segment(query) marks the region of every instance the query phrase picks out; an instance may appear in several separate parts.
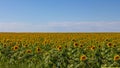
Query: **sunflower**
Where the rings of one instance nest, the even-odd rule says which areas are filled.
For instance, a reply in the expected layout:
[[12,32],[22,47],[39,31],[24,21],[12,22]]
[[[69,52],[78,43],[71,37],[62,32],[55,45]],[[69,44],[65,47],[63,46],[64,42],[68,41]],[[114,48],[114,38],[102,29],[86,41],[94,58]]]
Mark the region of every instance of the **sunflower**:
[[90,50],[91,48],[91,50],[95,50],[95,46],[91,46]]
[[74,42],[77,40],[73,39],[71,40]]
[[14,44],[11,42],[9,42],[9,45],[12,46]]
[[118,46],[114,44],[113,47],[117,47]]
[[3,44],[3,47],[6,48],[7,46],[7,44]]
[[114,57],[114,61],[116,61],[120,59],[120,56],[119,55],[115,55]]
[[60,47],[59,45],[57,48],[58,51],[61,51],[62,49],[61,45]]
[[23,44],[23,47],[28,47],[28,44]]
[[81,49],[83,46],[83,44],[81,44],[80,47]]
[[78,43],[74,43],[74,47],[78,47],[80,45]]
[[105,39],[105,41],[109,41],[109,39]]
[[38,53],[41,51],[39,47],[37,47],[36,50],[37,54]]
[[15,50],[18,50],[19,46],[17,45],[16,45],[12,48],[15,52]]
[[43,45],[46,45],[47,44],[47,40],[45,40],[44,42],[43,40]]
[[66,48],[69,46],[65,45],[65,49]]
[[31,53],[33,51],[29,50],[26,50],[26,53]]
[[112,47],[114,45],[110,42],[108,42],[107,45],[108,47]]
[[101,48],[101,45],[99,45],[98,48]]
[[80,55],[80,60],[85,61],[87,59],[86,55],[82,55],[81,57]]

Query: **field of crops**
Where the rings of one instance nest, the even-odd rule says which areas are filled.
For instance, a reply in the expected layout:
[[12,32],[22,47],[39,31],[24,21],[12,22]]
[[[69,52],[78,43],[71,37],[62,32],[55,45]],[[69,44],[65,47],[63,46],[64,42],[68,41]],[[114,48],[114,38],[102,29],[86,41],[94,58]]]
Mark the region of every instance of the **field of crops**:
[[0,33],[0,68],[41,68],[92,68],[111,67],[120,67],[120,33]]

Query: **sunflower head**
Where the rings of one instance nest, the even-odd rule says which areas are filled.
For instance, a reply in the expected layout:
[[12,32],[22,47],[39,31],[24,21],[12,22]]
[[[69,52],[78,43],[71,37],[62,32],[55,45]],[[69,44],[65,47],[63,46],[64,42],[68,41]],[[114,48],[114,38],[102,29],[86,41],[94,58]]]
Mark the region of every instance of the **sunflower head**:
[[45,40],[44,42],[43,40],[43,45],[46,45],[47,44],[47,40]]
[[3,44],[3,47],[6,48],[7,46],[7,44]]
[[113,46],[112,42],[108,42],[107,45],[108,47],[112,47]]
[[28,44],[24,44],[23,47],[28,47]]
[[37,47],[36,50],[37,54],[38,53],[41,51],[39,47]]
[[104,40],[108,42],[109,40],[110,39],[106,39]]
[[115,55],[114,57],[114,61],[116,61],[120,59],[120,56],[119,55]]
[[31,53],[33,51],[29,50],[26,50],[26,53]]
[[114,47],[118,46],[114,44],[113,47]]
[[95,46],[91,46],[90,50],[91,48],[91,50],[95,50]]
[[66,48],[69,46],[65,45],[65,49]]
[[101,48],[101,45],[99,45],[98,48]]
[[61,45],[60,47],[59,45],[57,48],[58,51],[61,51],[62,49]]
[[75,42],[74,45],[74,47],[78,47],[79,45],[79,44]]
[[73,39],[71,40],[74,42],[77,40]]
[[16,45],[12,48],[14,51],[18,50],[19,46],[17,45]]
[[80,48],[84,47],[83,46],[83,44],[80,44]]
[[87,59],[86,55],[82,55],[81,57],[80,55],[80,60],[83,61],[85,61]]

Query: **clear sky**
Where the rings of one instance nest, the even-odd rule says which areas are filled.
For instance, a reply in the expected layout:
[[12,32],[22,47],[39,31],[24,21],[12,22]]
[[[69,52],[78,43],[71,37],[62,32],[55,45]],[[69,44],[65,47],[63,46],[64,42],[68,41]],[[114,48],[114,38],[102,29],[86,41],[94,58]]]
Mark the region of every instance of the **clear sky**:
[[0,32],[120,32],[120,0],[0,0]]

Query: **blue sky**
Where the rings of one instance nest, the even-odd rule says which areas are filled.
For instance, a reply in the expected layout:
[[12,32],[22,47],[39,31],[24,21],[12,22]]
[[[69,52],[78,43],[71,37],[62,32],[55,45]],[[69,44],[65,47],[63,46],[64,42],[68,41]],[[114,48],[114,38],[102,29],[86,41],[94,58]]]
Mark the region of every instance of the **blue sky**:
[[120,0],[0,0],[0,32],[120,32],[120,26],[119,28],[120,22]]

